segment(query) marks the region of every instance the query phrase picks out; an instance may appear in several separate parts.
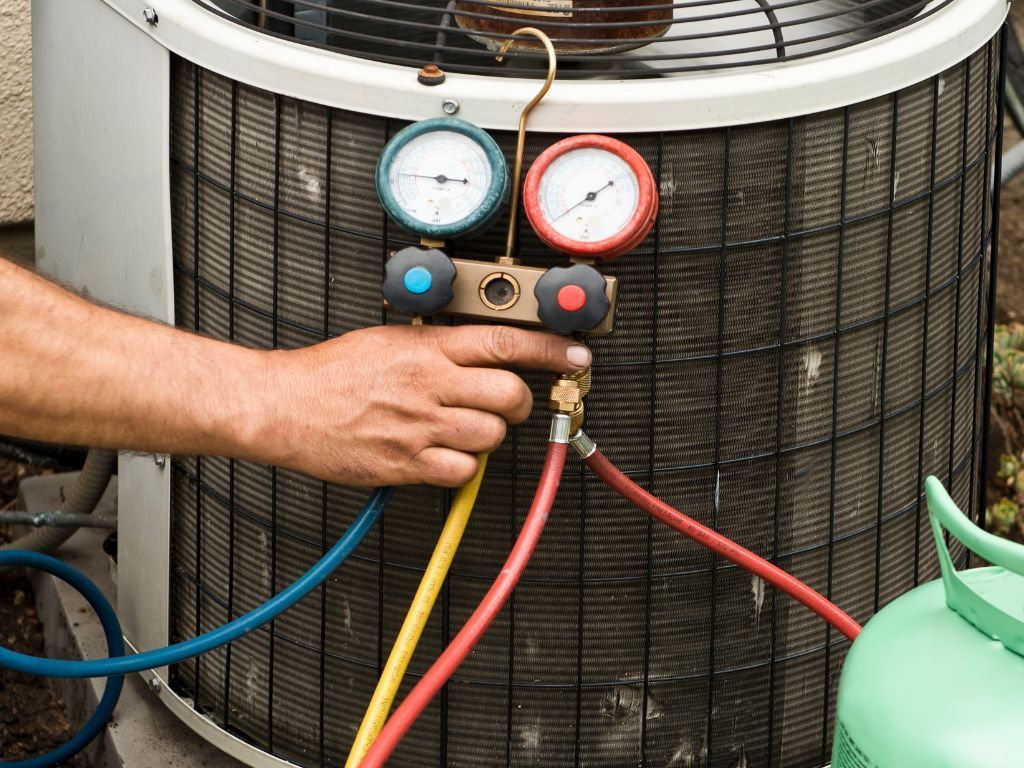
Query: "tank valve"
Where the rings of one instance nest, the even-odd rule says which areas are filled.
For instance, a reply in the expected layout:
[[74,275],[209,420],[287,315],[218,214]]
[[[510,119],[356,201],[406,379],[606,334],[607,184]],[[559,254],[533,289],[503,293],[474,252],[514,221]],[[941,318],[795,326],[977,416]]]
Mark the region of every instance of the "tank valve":
[[562,374],[553,378],[549,399],[550,408],[554,412],[568,415],[570,419],[570,434],[574,434],[581,429],[584,416],[584,399],[591,389],[592,377],[592,370],[588,368],[573,374]]

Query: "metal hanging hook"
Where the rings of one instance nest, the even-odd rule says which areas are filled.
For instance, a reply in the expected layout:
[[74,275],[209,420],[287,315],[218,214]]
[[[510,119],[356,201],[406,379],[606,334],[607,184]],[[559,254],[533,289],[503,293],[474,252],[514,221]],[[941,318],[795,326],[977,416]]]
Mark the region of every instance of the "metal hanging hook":
[[[515,263],[514,251],[518,210],[519,206],[522,168],[525,145],[526,127],[529,115],[545,96],[551,87],[555,77],[557,68],[557,59],[554,47],[548,36],[541,30],[531,27],[524,27],[513,32],[513,36],[530,35],[537,38],[544,46],[548,55],[548,72],[543,86],[534,98],[524,106],[520,116],[517,145],[514,164],[512,193],[510,209],[510,216],[505,255],[498,260],[503,263]],[[510,38],[503,42],[496,57],[500,63],[515,39]]]

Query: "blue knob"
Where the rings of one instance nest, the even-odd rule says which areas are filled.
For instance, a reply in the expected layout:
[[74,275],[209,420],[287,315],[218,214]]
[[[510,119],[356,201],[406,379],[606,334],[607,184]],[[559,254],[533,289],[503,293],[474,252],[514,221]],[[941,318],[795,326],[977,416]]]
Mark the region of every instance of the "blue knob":
[[403,313],[430,316],[441,310],[453,300],[453,284],[456,277],[456,268],[449,258],[439,249],[410,246],[395,253],[385,265],[385,277],[382,287],[384,297],[392,309]]
[[431,287],[433,282],[433,278],[430,272],[424,266],[417,266],[410,269],[405,273],[403,281],[405,288],[411,293],[419,295],[427,292]]

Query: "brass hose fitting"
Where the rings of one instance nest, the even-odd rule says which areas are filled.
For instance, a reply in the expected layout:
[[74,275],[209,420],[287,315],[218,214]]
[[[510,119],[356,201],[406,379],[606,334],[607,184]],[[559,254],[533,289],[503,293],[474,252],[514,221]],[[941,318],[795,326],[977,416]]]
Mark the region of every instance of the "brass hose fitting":
[[570,432],[575,433],[581,429],[584,416],[584,399],[591,389],[592,379],[592,372],[589,367],[574,374],[561,374],[553,378],[549,398],[549,404],[552,412],[568,415],[570,419]]

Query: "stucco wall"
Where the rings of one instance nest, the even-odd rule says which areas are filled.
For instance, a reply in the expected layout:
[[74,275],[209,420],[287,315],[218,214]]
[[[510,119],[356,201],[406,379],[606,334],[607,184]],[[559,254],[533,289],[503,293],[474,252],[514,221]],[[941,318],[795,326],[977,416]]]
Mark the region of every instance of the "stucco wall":
[[31,220],[33,215],[32,126],[30,0],[0,0],[0,225]]

